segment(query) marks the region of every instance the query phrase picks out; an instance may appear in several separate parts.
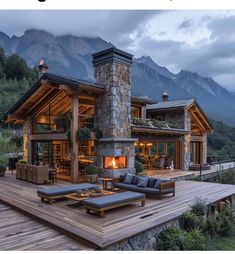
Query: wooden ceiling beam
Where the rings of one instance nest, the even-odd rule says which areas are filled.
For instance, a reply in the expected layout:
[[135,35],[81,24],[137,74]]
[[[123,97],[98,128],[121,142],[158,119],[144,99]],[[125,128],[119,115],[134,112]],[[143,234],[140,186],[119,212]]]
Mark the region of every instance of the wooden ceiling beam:
[[6,123],[14,122],[18,121],[22,121],[23,123],[25,120],[25,118],[19,115],[15,114],[8,114],[7,117]]
[[65,92],[66,94],[71,95],[78,94],[79,93],[78,89],[76,89],[72,88],[67,85],[62,84],[58,86],[60,87],[59,88],[60,90]]
[[204,126],[202,125],[200,120],[196,114],[192,112],[191,111],[191,115],[197,124],[198,126],[201,130],[201,131],[205,132],[206,130]]

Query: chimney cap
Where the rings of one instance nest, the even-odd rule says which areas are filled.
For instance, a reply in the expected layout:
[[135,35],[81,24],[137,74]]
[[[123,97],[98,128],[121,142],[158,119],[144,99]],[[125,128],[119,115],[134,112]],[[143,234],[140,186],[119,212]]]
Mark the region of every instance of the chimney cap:
[[132,55],[113,46],[114,47],[109,48],[99,52],[92,54],[93,60],[92,62],[95,67],[101,65],[111,62],[115,61],[118,62],[128,65],[132,65],[132,61],[133,55]]
[[168,95],[167,91],[165,89],[162,96],[162,100],[164,101],[168,101],[169,96]]
[[38,65],[39,69],[40,67],[44,67],[44,68],[48,69],[48,65],[46,64],[44,59],[42,58],[39,63],[39,67]]

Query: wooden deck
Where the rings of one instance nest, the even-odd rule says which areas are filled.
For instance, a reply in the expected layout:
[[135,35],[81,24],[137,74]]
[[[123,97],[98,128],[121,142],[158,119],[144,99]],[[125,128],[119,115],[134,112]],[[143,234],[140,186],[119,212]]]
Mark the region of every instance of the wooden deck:
[[40,251],[47,250],[59,251],[64,250],[92,250],[92,249],[77,241],[73,240],[67,236],[36,221],[35,221],[5,205],[0,204],[0,251],[13,250],[21,251],[25,250],[29,250],[33,251],[40,250]]
[[188,179],[194,177],[197,173],[198,172],[188,171],[181,170],[173,169],[175,170],[167,169],[160,169],[154,170],[155,169],[151,170],[146,170],[144,171],[146,175],[158,178],[161,177],[159,178],[173,179],[178,181],[179,180],[183,180]]
[[37,189],[42,188],[54,187],[68,184],[70,183],[60,182],[53,186],[39,186],[21,181],[15,179],[15,176],[8,175],[4,177],[0,177],[0,201],[14,207],[34,219],[39,221],[52,228],[62,231],[80,242],[82,238],[93,244],[99,248],[104,248],[111,244],[127,238],[171,220],[179,216],[185,211],[190,209],[189,205],[197,195],[207,199],[209,204],[235,194],[235,186],[202,182],[180,181],[176,182],[176,197],[166,197],[161,200],[147,199],[145,207],[142,207],[138,204],[134,204],[108,211],[105,218],[101,218],[97,216],[86,214],[83,207],[72,208],[67,206],[65,201],[59,202],[52,205],[41,202],[36,193]]

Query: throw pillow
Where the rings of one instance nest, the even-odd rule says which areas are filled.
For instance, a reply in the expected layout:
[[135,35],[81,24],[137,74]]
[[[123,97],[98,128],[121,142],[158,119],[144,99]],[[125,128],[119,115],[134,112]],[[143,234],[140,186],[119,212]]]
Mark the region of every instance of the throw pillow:
[[149,178],[148,187],[153,188],[154,188],[154,187],[156,180],[155,178],[151,177]]
[[154,187],[155,189],[159,189],[160,183],[164,182],[168,182],[170,180],[160,178],[156,180]]
[[133,179],[132,180],[132,184],[137,185],[139,182],[139,178],[141,177],[137,176],[134,175]]
[[131,184],[132,180],[134,176],[133,174],[126,173],[128,174],[125,176],[124,183]]
[[143,187],[143,188],[147,187],[147,186],[149,179],[145,177],[146,178],[140,177],[139,182],[137,185],[137,187]]

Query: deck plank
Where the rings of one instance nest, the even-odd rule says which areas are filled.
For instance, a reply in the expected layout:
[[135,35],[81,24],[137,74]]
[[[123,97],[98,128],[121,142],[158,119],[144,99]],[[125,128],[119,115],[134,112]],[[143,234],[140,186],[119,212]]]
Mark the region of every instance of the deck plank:
[[[101,248],[157,226],[173,219],[179,216],[185,211],[190,209],[190,205],[193,201],[195,197],[201,197],[207,199],[208,203],[214,202],[235,194],[235,186],[221,184],[200,182],[184,181],[180,181],[176,182],[176,196],[165,197],[161,200],[151,199],[146,199],[146,203],[145,207],[141,207],[139,203],[133,204],[108,211],[105,218],[86,214],[84,207],[73,208],[66,206],[66,201],[57,202],[52,205],[42,203],[36,193],[38,188],[48,188],[68,185],[70,183],[59,182],[53,186],[40,186],[17,180],[12,176],[7,176],[0,179],[0,200],[31,215],[36,219],[55,229],[60,230],[69,235],[75,237],[79,243],[79,239],[85,239],[90,242]],[[0,226],[4,227],[9,235],[15,227],[19,231],[22,223],[26,225],[25,230],[21,233],[27,235],[30,231],[31,218],[23,219],[24,215],[15,217],[9,213],[12,222],[6,223],[7,219],[8,211],[5,206],[0,204],[0,215],[2,212],[2,217],[0,217]],[[18,243],[15,242],[15,247],[26,250],[33,248],[45,248],[35,237],[35,241],[29,242],[25,239]],[[61,243],[56,245],[53,241],[47,240],[48,248],[63,248],[63,244],[60,241],[60,235],[54,237]],[[32,231],[35,231],[39,238],[42,237],[41,232],[41,227],[37,226],[32,226]],[[4,237],[4,230],[0,229],[0,239]],[[10,242],[6,241],[4,247],[10,249]],[[44,241],[50,238],[45,236]],[[49,230],[48,235],[53,234]],[[0,242],[0,249],[2,247]],[[148,215],[148,217],[142,217]]]
[[[0,216],[1,218],[3,213],[5,219],[4,222],[4,227],[2,227],[3,221],[0,221],[0,251],[13,250],[77,250],[93,250],[89,247],[72,239],[65,235],[60,233],[59,232],[44,225],[35,221],[5,205],[0,204]],[[5,218],[6,211],[10,218]]]

